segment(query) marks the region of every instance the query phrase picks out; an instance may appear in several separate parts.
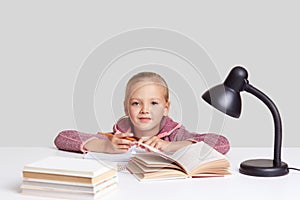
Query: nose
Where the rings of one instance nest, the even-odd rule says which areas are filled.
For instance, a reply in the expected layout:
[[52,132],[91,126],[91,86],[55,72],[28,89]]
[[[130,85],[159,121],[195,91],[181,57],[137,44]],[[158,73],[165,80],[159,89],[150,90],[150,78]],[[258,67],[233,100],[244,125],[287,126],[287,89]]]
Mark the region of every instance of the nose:
[[143,114],[148,114],[149,112],[149,107],[147,105],[143,105],[140,112]]

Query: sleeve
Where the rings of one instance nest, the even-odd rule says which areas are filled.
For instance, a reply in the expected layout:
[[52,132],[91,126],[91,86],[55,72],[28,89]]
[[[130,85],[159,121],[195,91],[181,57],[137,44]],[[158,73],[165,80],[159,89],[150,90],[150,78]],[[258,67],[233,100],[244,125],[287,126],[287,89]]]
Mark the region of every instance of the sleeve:
[[169,140],[172,141],[179,141],[188,140],[192,142],[198,142],[202,141],[209,145],[215,149],[219,152],[223,154],[226,154],[230,149],[230,144],[227,138],[221,135],[213,133],[208,133],[202,134],[196,133],[192,133],[186,130],[184,126],[181,126],[181,127],[172,133],[169,137],[170,137]]
[[108,139],[107,137],[102,135],[96,134],[85,133],[74,130],[63,130],[65,131],[61,131],[56,137],[54,141],[55,146],[59,149],[62,150],[74,152],[77,152],[86,153],[87,151],[84,147],[85,144],[89,141],[96,138],[105,140],[109,140]]

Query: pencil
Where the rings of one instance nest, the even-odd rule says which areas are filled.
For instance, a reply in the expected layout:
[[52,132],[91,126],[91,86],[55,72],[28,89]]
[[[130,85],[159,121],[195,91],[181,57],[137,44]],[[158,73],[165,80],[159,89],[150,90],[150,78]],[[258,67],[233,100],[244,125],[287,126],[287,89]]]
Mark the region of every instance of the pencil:
[[[99,132],[96,134],[106,135],[104,136],[112,137],[114,134],[107,132]],[[134,137],[125,137],[126,140],[135,141],[136,141],[139,139],[137,138],[133,136]]]

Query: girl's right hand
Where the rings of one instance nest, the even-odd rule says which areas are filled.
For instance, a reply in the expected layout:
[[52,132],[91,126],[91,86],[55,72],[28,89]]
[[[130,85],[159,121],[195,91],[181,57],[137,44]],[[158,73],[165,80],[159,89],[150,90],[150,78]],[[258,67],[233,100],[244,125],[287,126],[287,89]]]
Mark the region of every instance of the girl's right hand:
[[125,138],[131,137],[134,135],[131,133],[115,133],[114,135],[109,137],[110,140],[108,141],[107,146],[108,149],[107,150],[108,153],[123,153],[127,152],[130,147],[136,144],[134,143],[136,142],[131,141]]

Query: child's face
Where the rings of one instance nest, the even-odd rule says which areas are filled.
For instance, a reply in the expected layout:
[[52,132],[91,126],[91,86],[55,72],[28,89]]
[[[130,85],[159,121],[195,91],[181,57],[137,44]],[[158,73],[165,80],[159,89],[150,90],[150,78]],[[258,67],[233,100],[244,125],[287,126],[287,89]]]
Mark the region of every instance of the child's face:
[[151,83],[147,84],[143,83],[136,83],[132,89],[132,93],[130,97],[127,109],[128,114],[134,127],[135,132],[149,132],[153,131],[153,135],[158,133],[163,116],[167,116],[169,111],[169,102],[166,101],[165,96],[165,88],[160,85]]

